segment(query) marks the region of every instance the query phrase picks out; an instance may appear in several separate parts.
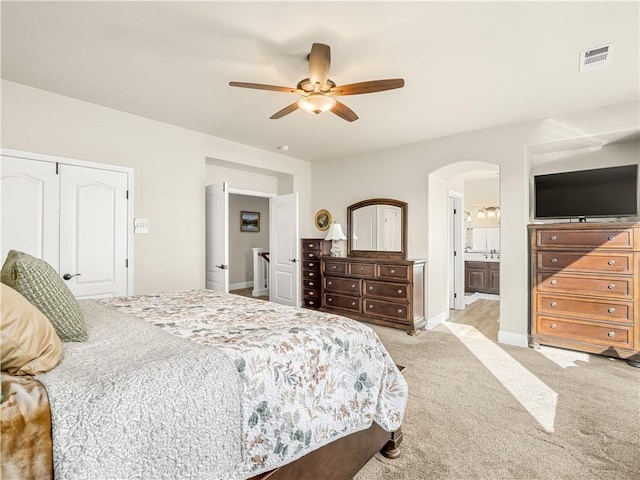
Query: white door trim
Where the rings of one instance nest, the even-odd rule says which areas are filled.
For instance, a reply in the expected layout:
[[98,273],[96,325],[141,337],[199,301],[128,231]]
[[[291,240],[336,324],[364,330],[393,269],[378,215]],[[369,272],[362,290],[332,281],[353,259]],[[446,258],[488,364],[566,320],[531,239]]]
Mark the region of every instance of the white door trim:
[[69,158],[10,149],[0,148],[0,154],[3,156],[28,159],[90,168],[127,173],[127,189],[128,193],[127,212],[127,257],[128,261],[127,276],[127,295],[134,295],[134,250],[133,246],[134,192],[134,170],[133,168]]

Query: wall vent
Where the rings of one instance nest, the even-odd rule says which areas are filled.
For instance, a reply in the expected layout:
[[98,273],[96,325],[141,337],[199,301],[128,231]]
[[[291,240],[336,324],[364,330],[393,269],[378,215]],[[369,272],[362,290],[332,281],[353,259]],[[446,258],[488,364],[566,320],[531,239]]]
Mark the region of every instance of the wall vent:
[[607,66],[612,63],[613,51],[614,43],[604,45],[580,52],[580,64],[579,71],[583,72]]

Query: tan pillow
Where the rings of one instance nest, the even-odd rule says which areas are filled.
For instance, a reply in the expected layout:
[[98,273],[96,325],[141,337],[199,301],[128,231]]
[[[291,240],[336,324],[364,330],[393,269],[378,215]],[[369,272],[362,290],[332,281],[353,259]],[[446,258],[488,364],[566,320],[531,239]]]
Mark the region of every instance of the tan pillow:
[[60,360],[62,353],[62,343],[51,323],[46,316],[30,303],[20,294],[9,286],[0,283],[0,307],[1,311],[0,342],[1,370],[14,375],[33,375],[51,370]]

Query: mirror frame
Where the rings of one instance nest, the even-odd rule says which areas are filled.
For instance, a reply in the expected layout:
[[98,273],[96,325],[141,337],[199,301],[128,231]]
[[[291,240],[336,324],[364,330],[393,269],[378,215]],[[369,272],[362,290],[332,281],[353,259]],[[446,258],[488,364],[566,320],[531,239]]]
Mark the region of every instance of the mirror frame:
[[[406,259],[407,249],[407,233],[408,203],[394,199],[382,198],[375,198],[361,201],[350,205],[347,209],[347,257],[354,257],[377,258],[399,258]],[[401,211],[402,218],[401,222],[402,226],[402,240],[401,251],[395,252],[371,250],[352,250],[351,240],[352,236],[352,223],[353,213],[356,209],[373,205],[389,205],[399,207]]]

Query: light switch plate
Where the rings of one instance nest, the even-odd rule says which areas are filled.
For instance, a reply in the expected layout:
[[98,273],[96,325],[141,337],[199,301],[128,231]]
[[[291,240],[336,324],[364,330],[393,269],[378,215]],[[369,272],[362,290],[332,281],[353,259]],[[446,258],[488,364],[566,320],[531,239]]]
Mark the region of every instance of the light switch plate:
[[149,226],[149,222],[147,218],[135,218],[134,221],[134,234],[148,234],[149,232],[148,228]]

